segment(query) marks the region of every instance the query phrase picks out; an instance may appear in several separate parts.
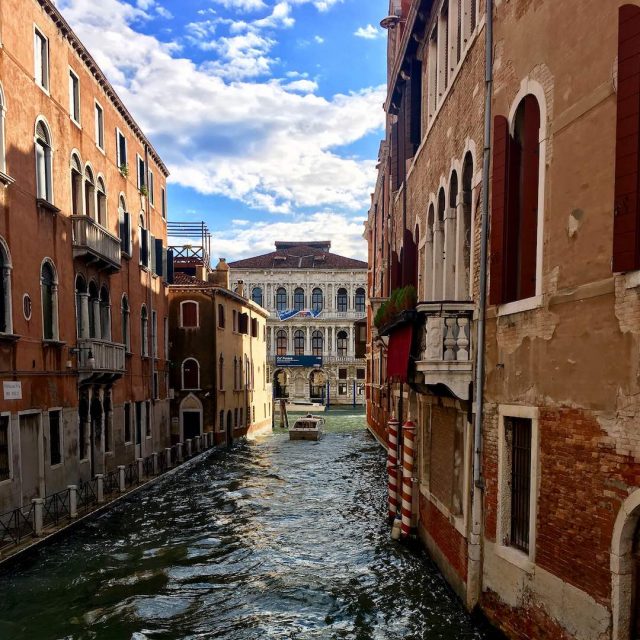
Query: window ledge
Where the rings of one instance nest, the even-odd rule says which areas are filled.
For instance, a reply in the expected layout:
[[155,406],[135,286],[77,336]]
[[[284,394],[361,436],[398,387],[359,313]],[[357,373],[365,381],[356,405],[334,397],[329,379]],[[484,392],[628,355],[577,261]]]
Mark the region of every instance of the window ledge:
[[625,274],[625,289],[630,289],[640,287],[640,271],[634,271]]
[[56,470],[63,467],[64,465],[64,461],[60,461],[62,462],[57,463],[54,465],[50,465],[49,470],[52,471]]
[[504,304],[498,305],[496,315],[499,317],[506,316],[532,310],[541,307],[543,303],[543,296],[541,295],[536,296]]
[[527,554],[515,548],[497,544],[495,547],[495,554],[504,560],[530,574],[534,573],[535,564]]
[[7,333],[0,333],[0,342],[15,342],[19,340],[21,336],[15,334]]
[[7,187],[14,183],[15,181],[16,180],[4,172],[0,171],[0,183]]
[[44,339],[43,338],[42,343],[44,347],[49,347],[60,348],[66,345],[66,342],[56,339]]
[[44,210],[54,214],[58,214],[61,210],[53,204],[43,198],[36,198],[36,202],[38,209]]

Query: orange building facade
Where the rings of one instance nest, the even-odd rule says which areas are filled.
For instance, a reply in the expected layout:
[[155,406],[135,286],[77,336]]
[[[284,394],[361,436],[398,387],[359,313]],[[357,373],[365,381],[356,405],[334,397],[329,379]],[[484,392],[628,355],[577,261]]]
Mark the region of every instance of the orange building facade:
[[3,276],[0,296],[0,514],[121,466],[163,450],[169,443],[167,280],[171,270],[171,257],[166,248],[166,167],[79,39],[50,0],[3,0],[0,9],[0,255]]

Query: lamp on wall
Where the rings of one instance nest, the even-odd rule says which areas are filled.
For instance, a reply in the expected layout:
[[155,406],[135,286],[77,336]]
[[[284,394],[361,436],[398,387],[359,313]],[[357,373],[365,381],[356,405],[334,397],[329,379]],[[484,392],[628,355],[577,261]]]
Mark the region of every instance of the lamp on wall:
[[95,369],[96,362],[91,347],[75,347],[69,349],[69,354],[79,356],[83,351],[88,351],[88,356],[86,362],[87,367],[90,369]]
[[394,29],[402,22],[406,22],[400,16],[396,15],[389,15],[384,18],[380,21],[380,26],[385,29]]

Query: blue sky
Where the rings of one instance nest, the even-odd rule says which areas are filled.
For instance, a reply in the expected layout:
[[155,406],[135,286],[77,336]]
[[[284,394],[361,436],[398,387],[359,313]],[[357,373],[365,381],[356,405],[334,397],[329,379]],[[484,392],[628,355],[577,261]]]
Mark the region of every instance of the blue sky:
[[90,50],[170,168],[169,209],[171,219],[206,220],[214,235],[213,254],[230,260],[270,251],[276,239],[331,239],[336,252],[364,259],[367,247],[361,237],[375,174],[374,168],[384,120],[382,108],[386,67],[386,40],[378,25],[388,6],[383,0],[103,0],[56,0],[59,7]]

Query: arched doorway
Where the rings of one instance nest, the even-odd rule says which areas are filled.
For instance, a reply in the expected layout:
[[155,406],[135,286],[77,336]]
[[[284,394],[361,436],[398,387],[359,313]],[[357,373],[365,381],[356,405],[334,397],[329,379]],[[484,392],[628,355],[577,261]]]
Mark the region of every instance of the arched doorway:
[[274,372],[273,385],[274,383],[274,395],[275,399],[287,398],[289,397],[288,388],[288,376],[285,370],[279,369]]
[[227,413],[226,428],[226,439],[227,447],[231,446],[233,442],[233,428],[232,413],[229,409]]
[[312,370],[309,376],[309,394],[312,402],[320,402],[324,404],[326,395],[326,386],[327,378],[325,372],[321,370]]
[[197,436],[202,435],[202,422],[203,412],[202,403],[194,394],[190,394],[183,399],[180,405],[181,441],[184,442],[188,439],[192,440]]

